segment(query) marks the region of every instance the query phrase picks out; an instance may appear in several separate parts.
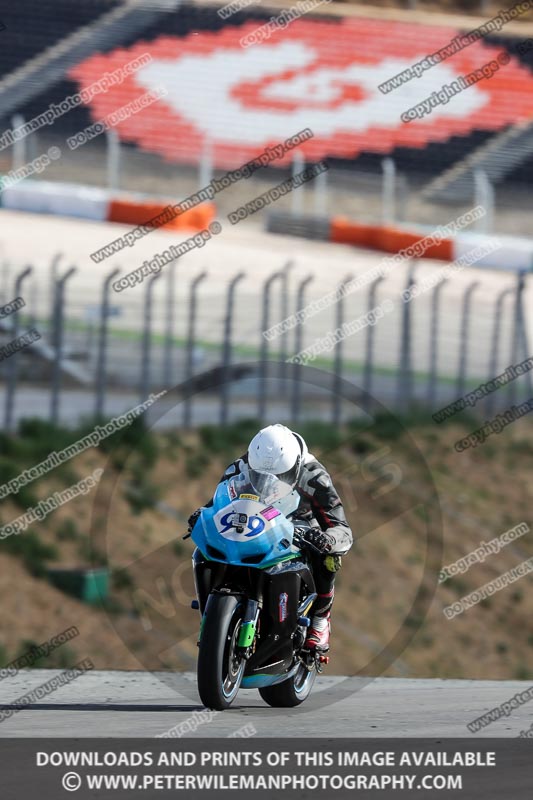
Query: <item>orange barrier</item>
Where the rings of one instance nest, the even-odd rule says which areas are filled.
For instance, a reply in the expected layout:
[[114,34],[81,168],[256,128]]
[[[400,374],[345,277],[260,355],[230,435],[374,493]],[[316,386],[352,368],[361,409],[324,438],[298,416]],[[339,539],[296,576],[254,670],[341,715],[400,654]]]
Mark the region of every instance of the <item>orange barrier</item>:
[[379,242],[378,242],[380,227],[375,225],[368,225],[352,222],[343,218],[332,218],[330,228],[330,241],[339,243],[350,244],[354,244],[362,247],[379,248]]
[[[214,218],[216,213],[215,203],[203,203],[182,213],[166,222],[164,212],[172,204],[164,204],[144,201],[135,201],[127,199],[110,200],[107,215],[107,221],[140,225],[159,227],[169,230],[179,230],[186,229],[198,231],[205,229]],[[161,215],[161,221],[154,219]]]
[[[349,221],[344,218],[332,218],[330,228],[330,241],[374,249],[393,254],[414,246],[424,238],[424,234],[414,233],[393,227],[374,225],[368,225]],[[444,260],[453,260],[453,243],[451,239],[445,239],[428,246],[424,250],[423,257]]]
[[[380,249],[386,252],[394,254],[413,246],[424,239],[424,234],[410,232],[391,227],[383,227],[381,237],[381,244]],[[453,243],[451,239],[444,239],[428,246],[424,246],[424,251],[421,257],[442,260],[453,260]]]

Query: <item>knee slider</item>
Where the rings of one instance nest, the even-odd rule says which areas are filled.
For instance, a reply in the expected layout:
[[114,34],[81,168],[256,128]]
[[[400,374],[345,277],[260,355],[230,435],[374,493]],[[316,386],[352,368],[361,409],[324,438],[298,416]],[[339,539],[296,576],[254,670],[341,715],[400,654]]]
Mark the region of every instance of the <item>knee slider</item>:
[[341,568],[342,562],[342,557],[338,555],[329,555],[324,558],[324,565],[326,569],[330,572],[335,573]]

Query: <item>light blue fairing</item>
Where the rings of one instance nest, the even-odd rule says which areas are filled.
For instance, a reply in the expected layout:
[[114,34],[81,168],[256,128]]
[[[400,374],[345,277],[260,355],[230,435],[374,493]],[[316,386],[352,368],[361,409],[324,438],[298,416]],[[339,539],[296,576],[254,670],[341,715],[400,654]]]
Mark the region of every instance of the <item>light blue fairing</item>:
[[[300,552],[292,545],[293,525],[286,517],[298,507],[300,499],[296,491],[270,504],[259,498],[255,490],[242,475],[219,483],[215,493],[212,507],[204,508],[192,531],[192,539],[204,556],[211,560],[248,567],[264,568],[286,559],[296,557]],[[240,526],[235,515],[242,515]]]

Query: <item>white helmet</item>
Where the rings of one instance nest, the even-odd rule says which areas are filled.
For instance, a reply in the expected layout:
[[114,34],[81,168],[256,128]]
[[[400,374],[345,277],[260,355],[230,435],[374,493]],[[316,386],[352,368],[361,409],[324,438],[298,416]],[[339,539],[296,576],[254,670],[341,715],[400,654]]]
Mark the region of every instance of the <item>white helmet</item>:
[[[304,455],[306,448],[302,438],[281,424],[274,424],[260,430],[252,440],[248,449],[248,464],[251,483],[261,495],[275,493],[282,494],[293,489],[297,483]],[[280,483],[284,485],[282,489]]]

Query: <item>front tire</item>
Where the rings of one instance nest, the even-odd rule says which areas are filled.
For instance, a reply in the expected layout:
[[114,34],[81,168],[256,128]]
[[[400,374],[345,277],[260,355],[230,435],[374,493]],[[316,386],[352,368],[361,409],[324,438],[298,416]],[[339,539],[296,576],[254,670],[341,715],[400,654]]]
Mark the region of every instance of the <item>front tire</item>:
[[225,710],[229,707],[237,695],[242,679],[246,662],[237,655],[237,641],[246,606],[239,596],[215,592],[209,596],[204,615],[200,640],[197,673],[199,694],[203,704],[208,708],[216,710]]
[[316,671],[314,667],[310,671],[302,664],[294,676],[287,680],[272,686],[260,688],[259,692],[263,700],[272,707],[294,707],[301,704],[309,695],[313,687],[316,677]]

